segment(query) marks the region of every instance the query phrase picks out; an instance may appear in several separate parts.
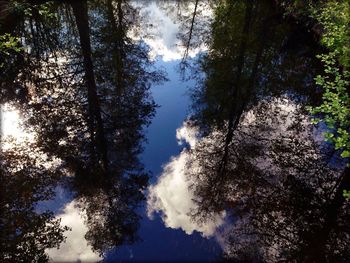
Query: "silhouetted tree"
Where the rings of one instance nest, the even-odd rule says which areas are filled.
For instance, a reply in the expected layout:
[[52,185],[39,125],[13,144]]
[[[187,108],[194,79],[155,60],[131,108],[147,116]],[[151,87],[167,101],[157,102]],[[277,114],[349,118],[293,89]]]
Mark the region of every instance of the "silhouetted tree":
[[347,188],[350,173],[337,158],[337,154],[330,150],[323,144],[315,140],[315,133],[305,110],[305,102],[312,103],[318,98],[310,95],[315,93],[311,76],[304,72],[312,72],[315,64],[307,54],[312,48],[307,45],[296,57],[296,50],[289,44],[297,40],[309,42],[303,31],[282,23],[280,15],[260,1],[232,2],[223,1],[218,4],[212,26],[212,37],[208,53],[201,58],[198,71],[203,70],[207,75],[192,74],[200,77],[192,98],[194,98],[192,124],[200,127],[200,139],[189,153],[187,168],[187,175],[192,184],[198,209],[192,211],[193,219],[202,223],[225,210],[229,211],[233,219],[231,230],[226,233],[226,256],[231,260],[239,262],[329,262],[335,259],[344,263],[350,258],[346,249],[349,245],[348,235],[349,231],[345,220],[349,212],[348,203],[342,196],[342,190]]
[[[53,19],[62,25],[53,28],[54,34],[49,31],[39,31],[40,27],[18,27],[18,35],[23,36],[30,48],[21,54],[25,62],[13,74],[13,78],[26,92],[25,99],[20,103],[4,94],[3,99],[15,105],[21,112],[26,129],[35,134],[36,139],[35,144],[27,147],[61,163],[58,167],[42,167],[43,171],[53,171],[46,176],[56,182],[65,177],[66,184],[75,194],[76,200],[80,207],[87,212],[86,222],[88,229],[86,238],[93,248],[102,255],[109,249],[122,244],[136,242],[139,217],[136,210],[144,199],[142,190],[147,186],[148,174],[144,170],[139,158],[144,140],[143,127],[149,124],[156,106],[149,92],[150,84],[165,80],[164,74],[154,69],[148,57],[148,48],[144,43],[135,41],[128,37],[127,32],[132,27],[138,27],[139,21],[135,20],[139,10],[135,9],[126,1],[107,1],[105,6],[93,2],[77,1],[56,6]],[[43,43],[51,37],[50,49]],[[54,173],[61,172],[61,177],[49,177]],[[53,220],[52,213],[48,213],[47,220]],[[37,18],[33,17],[33,24],[37,24]],[[31,19],[24,17],[24,23]],[[37,34],[43,40],[38,41]],[[55,226],[60,222],[57,218]]]
[[45,168],[53,160],[43,156],[43,153],[35,150],[35,145],[26,145],[30,147],[19,146],[13,147],[9,150],[2,150],[1,156],[0,177],[0,233],[0,257],[3,262],[45,262],[49,259],[45,252],[46,249],[57,247],[64,241],[64,232],[69,229],[60,225],[60,219],[55,218],[53,212],[48,210],[40,212],[36,206],[41,202],[49,200],[54,196],[54,188],[57,184],[58,179],[61,175],[59,170]]

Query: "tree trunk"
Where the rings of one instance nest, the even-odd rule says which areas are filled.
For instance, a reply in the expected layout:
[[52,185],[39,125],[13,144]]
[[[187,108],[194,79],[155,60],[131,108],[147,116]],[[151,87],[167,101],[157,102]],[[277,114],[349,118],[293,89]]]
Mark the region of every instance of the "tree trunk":
[[193,30],[194,26],[195,18],[197,13],[197,9],[199,0],[196,0],[195,5],[195,6],[191,22],[191,26],[190,27],[188,40],[186,46],[185,52],[182,61],[183,59],[183,61],[187,59],[189,50],[190,44],[192,37]]
[[[98,96],[97,91],[92,60],[92,55],[90,39],[88,16],[88,11],[87,4],[86,0],[72,1],[71,4],[76,21],[80,39],[80,43],[83,56],[83,61],[84,65],[86,82],[88,91],[89,122],[89,126],[93,147],[96,143],[99,157],[98,159],[102,161],[103,168],[106,169],[108,165],[106,145],[103,128],[100,105]],[[96,141],[94,134],[96,129]],[[96,127],[95,129],[95,121],[96,123]]]

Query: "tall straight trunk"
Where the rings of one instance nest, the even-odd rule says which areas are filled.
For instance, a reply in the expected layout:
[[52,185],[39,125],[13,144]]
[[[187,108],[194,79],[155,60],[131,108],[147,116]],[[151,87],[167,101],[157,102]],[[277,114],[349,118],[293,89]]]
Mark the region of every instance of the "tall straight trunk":
[[123,55],[124,49],[123,51],[124,45],[123,46],[124,41],[124,37],[125,37],[123,25],[123,18],[124,16],[122,8],[122,0],[118,0],[117,8],[118,12],[118,26],[117,30],[118,34],[117,37],[117,58],[116,62],[117,66],[117,84],[118,82],[117,92],[120,96],[121,95],[124,89],[123,84]]
[[185,52],[182,60],[185,61],[187,59],[190,45],[192,37],[194,27],[195,19],[197,13],[197,9],[199,0],[196,0],[194,9],[192,17],[191,24],[189,32],[189,36],[187,41],[186,46]]
[[[97,159],[102,161],[103,168],[107,169],[108,164],[107,155],[107,150],[103,127],[103,124],[101,115],[101,111],[96,85],[94,72],[92,60],[92,55],[89,28],[88,15],[87,0],[79,0],[77,1],[72,1],[71,4],[75,18],[79,34],[85,72],[85,75],[88,92],[89,121],[89,126],[93,147],[96,143],[99,158]],[[96,141],[95,138],[95,128],[96,130]],[[96,127],[94,126],[96,121]]]
[[252,19],[253,1],[248,1],[246,5],[244,25],[242,31],[242,36],[240,45],[239,54],[237,61],[237,70],[236,77],[233,82],[232,86],[233,94],[232,93],[231,108],[229,114],[229,118],[228,129],[227,133],[225,137],[224,148],[224,154],[221,162],[219,168],[219,174],[222,174],[226,170],[230,142],[231,142],[233,137],[233,133],[237,126],[240,117],[243,112],[243,104],[239,101],[243,98],[240,98],[241,94],[240,89],[240,85],[242,73],[244,65],[244,61],[247,45],[248,37]]
[[256,52],[254,61],[248,84],[244,90],[240,85],[240,81],[244,64],[244,57],[246,48],[246,44],[248,40],[249,29],[251,22],[252,18],[253,4],[254,1],[249,1],[247,4],[245,19],[245,23],[243,28],[241,45],[240,50],[240,55],[238,59],[238,74],[233,85],[233,95],[231,103],[231,108],[229,118],[228,132],[225,138],[225,143],[224,156],[222,162],[221,169],[226,169],[229,145],[233,137],[233,133],[236,129],[239,123],[239,121],[244,111],[247,101],[253,92],[257,74],[258,74],[258,68],[261,62],[263,52],[266,46],[266,41],[264,41],[264,38],[273,36],[273,32],[270,30],[271,26],[271,22],[274,16],[268,17],[263,20],[258,39],[259,46]]
[[123,69],[124,46],[123,41],[125,37],[123,25],[123,21],[124,15],[122,8],[122,0],[117,0],[117,7],[118,25],[117,23],[112,2],[112,0],[107,0],[106,5],[107,3],[107,9],[108,19],[112,29],[113,51],[112,57],[115,60],[116,72],[115,80],[117,85],[116,90],[117,95],[121,95],[124,90],[123,80],[124,76]]

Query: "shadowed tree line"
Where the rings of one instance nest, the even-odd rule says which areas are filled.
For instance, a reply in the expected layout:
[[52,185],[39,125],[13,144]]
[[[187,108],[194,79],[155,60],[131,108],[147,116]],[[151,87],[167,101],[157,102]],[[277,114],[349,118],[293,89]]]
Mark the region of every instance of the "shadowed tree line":
[[59,170],[46,169],[42,166],[50,160],[47,158],[41,159],[42,152],[35,152],[35,148],[26,148],[34,145],[27,145],[27,147],[14,147],[9,150],[1,152],[0,197],[1,212],[0,217],[0,227],[1,231],[0,238],[0,256],[3,262],[46,262],[48,258],[44,250],[48,248],[58,247],[60,243],[64,241],[64,233],[69,228],[60,226],[60,219],[54,217],[54,214],[48,210],[41,213],[37,213],[36,206],[39,202],[47,200],[54,197],[54,187],[62,174]]
[[[313,58],[317,48],[312,39],[301,27],[284,23],[281,14],[265,1],[220,1],[215,10],[214,20],[211,26],[211,38],[208,52],[199,59],[192,75],[197,76],[197,85],[193,93],[193,114],[191,118],[193,125],[200,127],[200,138],[187,161],[187,176],[191,183],[198,209],[192,211],[193,220],[203,223],[225,210],[230,212],[232,222],[222,234],[225,241],[224,249],[228,261],[237,262],[347,262],[350,257],[348,250],[350,240],[347,219],[350,213],[348,202],[341,194],[349,186],[350,174],[339,154],[319,139],[323,127],[314,128],[305,108],[306,104],[313,105],[321,99],[312,78],[317,71],[317,63]],[[200,75],[201,70],[207,74]]]
[[[20,151],[13,147],[2,152],[2,187],[28,197],[25,210],[19,207],[21,203],[11,195],[2,197],[2,207],[10,207],[1,216],[2,223],[1,256],[4,260],[35,261],[35,255],[42,261],[46,261],[45,249],[58,246],[64,239],[64,228],[59,225],[59,219],[55,219],[52,212],[38,213],[36,203],[54,198],[54,188],[61,180],[73,192],[80,208],[87,212],[86,224],[88,228],[85,237],[94,250],[102,255],[115,246],[136,242],[139,217],[136,210],[144,199],[142,191],[147,185],[148,175],[138,157],[142,150],[142,144],[145,140],[143,130],[150,122],[156,106],[149,92],[150,85],[165,80],[164,73],[153,69],[149,59],[147,46],[128,37],[127,33],[130,28],[139,26],[140,20],[135,20],[139,12],[126,1],[106,0],[103,5],[98,1],[75,1],[69,2],[23,1],[18,3],[23,10],[13,9],[21,15],[11,27],[11,33],[23,40],[23,51],[9,57],[0,76],[1,90],[1,103],[12,105],[22,113],[25,130],[35,135],[35,141],[27,145]],[[15,214],[20,214],[20,220],[32,222],[22,230],[20,225],[12,225],[6,222]],[[19,247],[31,245],[30,249],[17,252]],[[21,184],[30,184],[30,187],[21,187]],[[36,152],[35,157],[29,152]],[[42,164],[38,161],[43,156]],[[36,237],[38,231],[43,232]]]

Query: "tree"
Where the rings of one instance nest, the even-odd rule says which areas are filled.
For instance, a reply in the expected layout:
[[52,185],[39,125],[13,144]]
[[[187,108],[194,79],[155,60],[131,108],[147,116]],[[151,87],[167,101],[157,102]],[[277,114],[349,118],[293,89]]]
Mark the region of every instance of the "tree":
[[57,184],[59,178],[62,176],[59,169],[46,169],[45,166],[54,160],[43,156],[45,155],[37,150],[34,145],[26,145],[32,147],[28,148],[19,146],[13,147],[9,150],[2,150],[1,157],[0,176],[1,188],[0,205],[1,209],[0,220],[0,242],[1,246],[0,251],[0,257],[3,262],[45,262],[49,259],[44,250],[50,248],[59,247],[60,243],[65,242],[64,233],[68,228],[60,225],[60,219],[54,217],[54,213],[48,210],[40,212],[37,207],[39,203],[49,200],[54,197],[54,188]]
[[341,195],[344,187],[348,185],[349,172],[333,150],[315,140],[312,126],[305,107],[306,103],[317,103],[317,96],[310,96],[316,92],[312,82],[313,54],[308,54],[308,45],[297,57],[291,43],[310,40],[303,36],[303,32],[280,22],[280,16],[261,2],[242,2],[228,3],[224,1],[217,8],[212,26],[212,40],[208,53],[200,60],[199,69],[203,69],[206,75],[200,77],[193,95],[194,101],[191,122],[200,129],[200,139],[189,153],[187,168],[187,177],[191,182],[198,209],[192,211],[193,220],[204,222],[225,210],[230,212],[233,223],[226,236],[226,256],[232,261],[267,261],[324,262],[335,259],[345,262],[349,259],[346,219],[349,212],[348,203]]
[[[163,73],[152,69],[152,63],[148,58],[148,48],[141,42],[135,42],[126,35],[129,26],[138,26],[133,16],[139,12],[123,1],[107,1],[105,6],[82,1],[57,6],[51,19],[61,22],[50,31],[41,30],[41,26],[25,27],[18,26],[17,32],[27,40],[31,48],[21,54],[25,63],[15,69],[11,83],[15,80],[26,92],[25,99],[17,102],[18,97],[11,98],[4,93],[3,100],[16,106],[23,116],[26,129],[34,134],[36,138],[35,144],[27,147],[49,158],[61,162],[59,167],[41,167],[54,182],[63,181],[68,182],[67,186],[75,193],[76,200],[80,207],[88,213],[86,223],[88,227],[86,238],[96,252],[103,254],[108,250],[120,244],[136,242],[139,216],[136,210],[144,199],[142,191],[147,186],[148,176],[139,159],[144,139],[143,127],[149,124],[156,106],[149,92],[151,83],[166,80]],[[43,23],[42,17],[30,17],[23,17],[26,22],[31,19],[33,24]],[[50,50],[44,42],[51,37]],[[62,175],[52,179],[51,174],[59,172]],[[46,219],[53,220],[53,214],[49,213]],[[59,226],[59,219],[55,219],[54,227]],[[90,13],[96,14],[97,19],[90,17]],[[29,153],[25,152],[24,157],[28,157]],[[52,192],[48,199],[54,197]]]

